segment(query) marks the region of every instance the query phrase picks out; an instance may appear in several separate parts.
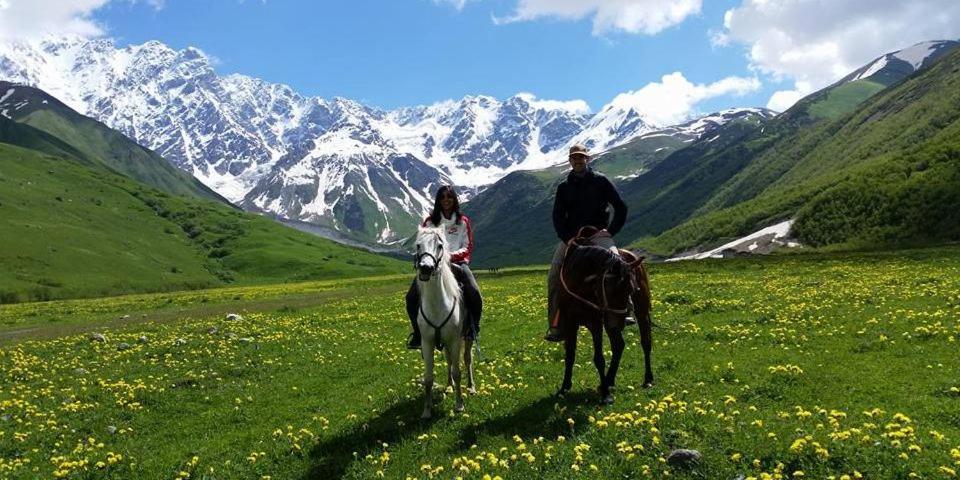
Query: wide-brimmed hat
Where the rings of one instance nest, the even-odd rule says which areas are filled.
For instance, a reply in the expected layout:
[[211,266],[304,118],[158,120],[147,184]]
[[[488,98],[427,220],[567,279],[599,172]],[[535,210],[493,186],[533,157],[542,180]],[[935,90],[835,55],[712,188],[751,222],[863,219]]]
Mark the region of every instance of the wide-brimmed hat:
[[580,144],[576,144],[571,146],[569,150],[569,156],[580,155],[585,156],[589,158],[590,156],[589,152],[586,146]]

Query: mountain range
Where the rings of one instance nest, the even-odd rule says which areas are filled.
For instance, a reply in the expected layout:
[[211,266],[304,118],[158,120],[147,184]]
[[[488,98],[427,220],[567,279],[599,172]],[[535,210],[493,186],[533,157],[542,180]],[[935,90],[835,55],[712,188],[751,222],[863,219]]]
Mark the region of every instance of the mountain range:
[[41,88],[77,111],[110,126],[157,153],[237,205],[284,219],[313,223],[360,241],[391,245],[407,237],[432,202],[432,194],[441,183],[464,187],[466,196],[515,170],[545,167],[563,160],[566,147],[581,142],[595,150],[605,150],[658,128],[627,101],[613,101],[591,116],[582,102],[547,101],[522,93],[501,101],[487,96],[469,96],[460,100],[387,111],[342,98],[325,99],[300,95],[289,87],[241,75],[218,76],[209,57],[193,47],[177,51],[157,41],[119,48],[109,39],[64,38],[0,45],[0,79]]
[[[75,108],[158,153],[172,163],[236,205],[302,226],[312,225],[343,240],[395,245],[409,236],[438,185],[453,182],[463,187],[477,228],[479,264],[533,263],[554,240],[548,217],[552,191],[563,175],[566,147],[581,142],[599,153],[593,166],[616,181],[632,211],[621,238],[666,253],[713,244],[801,213],[813,194],[811,179],[855,174],[846,168],[871,162],[846,162],[813,154],[851,118],[871,104],[952,55],[957,41],[925,42],[881,56],[824,89],[809,95],[783,114],[755,108],[730,109],[674,126],[656,125],[619,97],[592,115],[578,102],[546,101],[525,93],[503,100],[480,95],[424,106],[385,111],[343,98],[326,99],[301,96],[288,87],[240,75],[218,76],[207,56],[197,49],[174,50],[156,41],[118,49],[111,41],[56,38],[33,43],[0,45],[0,77],[47,90],[56,104]],[[51,129],[51,125],[29,113],[29,106],[17,98],[17,85],[8,85],[0,102],[0,115]],[[163,190],[163,180],[122,172]],[[810,226],[809,215],[794,223],[799,232]],[[504,234],[516,237],[523,246],[503,244]],[[916,91],[917,104],[937,91]],[[113,161],[112,170],[123,169],[123,161]],[[764,208],[755,207],[758,198],[768,199]],[[516,215],[530,219],[517,226]]]

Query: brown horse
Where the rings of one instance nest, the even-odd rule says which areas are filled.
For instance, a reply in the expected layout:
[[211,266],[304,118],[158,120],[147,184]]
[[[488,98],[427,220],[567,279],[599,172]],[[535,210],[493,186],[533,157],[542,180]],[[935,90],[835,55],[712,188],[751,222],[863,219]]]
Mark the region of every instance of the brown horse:
[[[599,393],[603,404],[613,404],[613,391],[625,343],[623,332],[631,298],[634,306],[634,313],[639,327],[645,363],[644,389],[654,384],[651,363],[652,335],[651,306],[649,280],[641,259],[626,251],[621,252],[629,261],[605,248],[584,244],[583,239],[576,239],[569,244],[560,273],[562,286],[558,300],[558,307],[560,314],[560,327],[565,340],[565,372],[559,395],[568,392],[572,386],[572,374],[576,351],[577,335],[580,326],[586,327],[592,335],[594,351],[593,361],[600,379]],[[611,343],[612,355],[610,366],[606,369],[601,330],[605,330]]]

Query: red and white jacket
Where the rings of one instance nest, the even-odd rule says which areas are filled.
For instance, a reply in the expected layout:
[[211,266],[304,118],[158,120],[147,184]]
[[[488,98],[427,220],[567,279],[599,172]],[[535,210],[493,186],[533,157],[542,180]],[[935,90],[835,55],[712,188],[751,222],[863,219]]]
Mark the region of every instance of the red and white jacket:
[[[441,218],[440,227],[443,231],[445,236],[445,243],[450,252],[451,262],[469,264],[474,246],[472,228],[469,218],[466,215],[460,214],[460,224],[456,223],[456,214],[447,220],[441,213]],[[434,227],[428,216],[424,221],[422,225],[425,227]]]

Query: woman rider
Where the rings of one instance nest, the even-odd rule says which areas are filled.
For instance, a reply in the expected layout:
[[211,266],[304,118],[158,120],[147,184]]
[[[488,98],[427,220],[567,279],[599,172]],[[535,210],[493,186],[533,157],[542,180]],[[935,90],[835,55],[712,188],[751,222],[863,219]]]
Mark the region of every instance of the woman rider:
[[[476,280],[468,266],[473,248],[473,234],[469,218],[461,212],[457,195],[452,186],[441,186],[437,192],[432,212],[423,222],[422,226],[441,227],[444,234],[444,242],[450,253],[451,267],[457,280],[461,285],[468,316],[464,336],[466,341],[465,350],[469,354],[473,342],[479,332],[482,309],[482,300]],[[418,328],[417,317],[420,301],[416,280],[415,278],[406,296],[406,308],[413,330],[407,345],[408,349],[421,349],[421,336]]]

